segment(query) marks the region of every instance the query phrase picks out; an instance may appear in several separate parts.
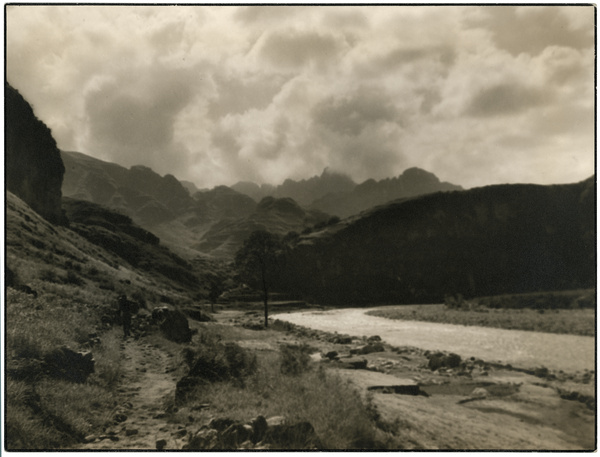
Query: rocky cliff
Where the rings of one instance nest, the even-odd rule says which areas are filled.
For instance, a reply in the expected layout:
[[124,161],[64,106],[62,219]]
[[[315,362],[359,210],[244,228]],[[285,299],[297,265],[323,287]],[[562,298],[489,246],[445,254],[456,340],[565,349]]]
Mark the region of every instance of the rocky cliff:
[[460,293],[467,297],[549,290],[558,290],[593,287],[595,283],[594,218],[594,179],[575,184],[547,186],[533,185],[499,185],[461,191],[439,193],[393,202],[300,238],[285,260],[286,266],[281,282],[281,289],[319,302],[344,304],[441,302],[446,294]]
[[65,170],[59,151],[49,128],[35,116],[32,108],[19,92],[13,88],[9,84],[5,84],[5,155],[6,189],[12,192],[24,201],[35,211],[49,221],[55,223],[62,223],[67,222],[61,210],[61,187]]

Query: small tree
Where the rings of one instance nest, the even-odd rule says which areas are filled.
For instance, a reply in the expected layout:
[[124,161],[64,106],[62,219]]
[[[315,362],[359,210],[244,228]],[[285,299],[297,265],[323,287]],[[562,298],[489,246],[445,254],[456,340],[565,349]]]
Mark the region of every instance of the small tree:
[[281,243],[278,236],[263,230],[259,230],[252,233],[237,253],[235,259],[235,265],[242,279],[253,285],[259,285],[262,289],[263,293],[264,305],[265,327],[268,327],[268,293],[275,274],[277,269],[277,254],[281,247]]
[[215,312],[214,306],[220,296],[224,291],[224,285],[220,279],[216,279],[212,281],[210,287],[209,296],[209,300],[211,304],[211,312]]

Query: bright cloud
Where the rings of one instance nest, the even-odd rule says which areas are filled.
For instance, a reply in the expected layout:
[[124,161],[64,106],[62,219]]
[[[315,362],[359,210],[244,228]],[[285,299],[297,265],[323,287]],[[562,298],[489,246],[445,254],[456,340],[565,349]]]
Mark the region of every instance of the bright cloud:
[[393,176],[412,166],[425,168],[443,179],[468,187],[504,182],[560,183],[582,180],[594,174],[594,9],[590,6],[237,6],[107,6],[11,5],[7,7],[6,59],[8,81],[32,104],[37,115],[51,128],[59,146],[125,165],[144,164],[163,174],[170,173],[204,187],[246,180],[275,183],[318,175],[326,167],[350,174],[356,181]]

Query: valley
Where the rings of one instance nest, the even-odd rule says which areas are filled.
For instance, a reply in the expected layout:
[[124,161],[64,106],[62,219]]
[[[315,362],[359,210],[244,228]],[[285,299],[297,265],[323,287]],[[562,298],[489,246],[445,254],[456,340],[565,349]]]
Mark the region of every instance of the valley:
[[5,221],[5,449],[12,451],[69,450],[521,450],[588,451],[596,449],[595,310],[596,306],[595,211],[595,178],[562,185],[503,184],[465,190],[421,169],[409,168],[395,178],[359,183],[326,169],[320,176],[269,186],[247,183],[203,189],[140,165],[127,168],[76,152],[60,151],[49,130],[19,93],[7,85],[7,123]]

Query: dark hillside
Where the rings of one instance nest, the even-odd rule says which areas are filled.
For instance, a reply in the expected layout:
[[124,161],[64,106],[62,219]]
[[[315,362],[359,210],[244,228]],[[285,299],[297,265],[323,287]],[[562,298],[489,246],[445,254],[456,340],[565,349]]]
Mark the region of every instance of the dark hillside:
[[192,289],[198,288],[200,280],[193,272],[190,264],[159,244],[159,238],[142,228],[134,224],[129,217],[92,203],[64,197],[63,206],[71,223],[70,228],[91,242],[116,255],[134,267],[160,275],[169,280]]
[[330,219],[328,215],[316,210],[308,210],[301,207],[292,198],[284,198],[278,199],[271,197],[265,197],[256,207],[255,211],[246,217],[224,219],[212,226],[203,238],[202,242],[193,247],[199,251],[204,252],[218,258],[232,259],[245,240],[255,230],[266,230],[274,234],[283,235],[293,231],[300,232],[307,228]]
[[9,85],[5,83],[5,166],[6,188],[29,204],[34,211],[53,223],[65,223],[61,210],[61,186],[65,170],[55,141],[49,128],[37,118],[28,102],[24,100],[20,93]]
[[118,165],[93,158],[77,152],[61,151],[66,170],[63,186],[63,194],[74,199],[85,200],[118,210],[132,217],[137,223],[149,226],[174,219],[180,213],[193,205],[193,200],[186,189],[176,178],[171,175],[160,176],[149,168],[142,166],[134,166],[128,169]]
[[289,291],[324,302],[345,304],[374,303],[416,303],[441,302],[446,294],[460,293],[468,297],[550,290],[559,290],[595,287],[594,224],[594,179],[575,184],[547,186],[533,185],[498,185],[457,192],[438,193],[392,203],[376,208],[353,219],[301,238],[286,260],[288,269],[281,285]]

